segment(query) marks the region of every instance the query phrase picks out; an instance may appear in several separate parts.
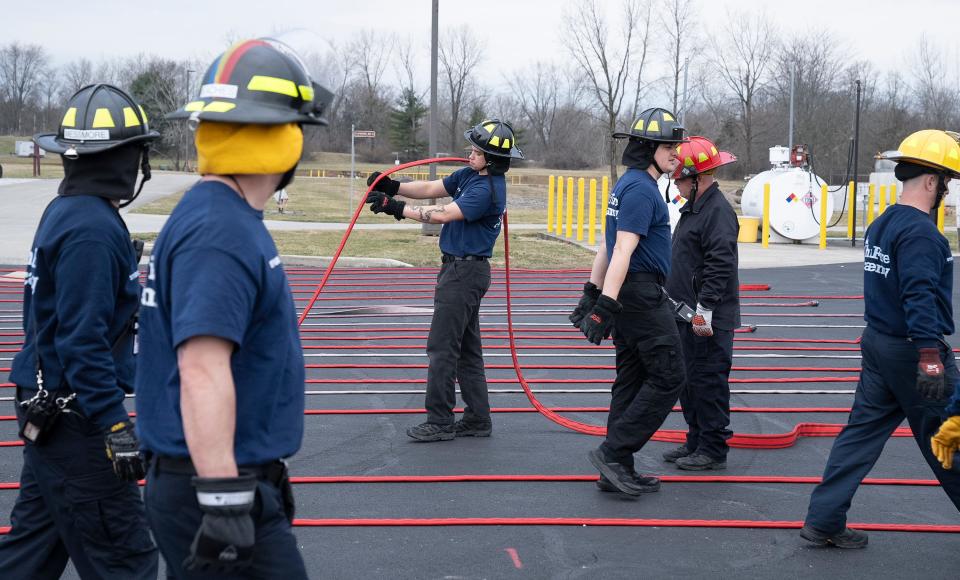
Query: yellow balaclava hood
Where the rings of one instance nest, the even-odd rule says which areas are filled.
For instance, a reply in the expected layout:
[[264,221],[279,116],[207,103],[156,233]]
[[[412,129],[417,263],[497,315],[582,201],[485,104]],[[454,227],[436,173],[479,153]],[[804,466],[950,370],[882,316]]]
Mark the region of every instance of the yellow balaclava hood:
[[243,124],[212,122],[201,122],[197,128],[195,138],[198,155],[198,170],[200,174],[234,175],[239,174],[268,174],[285,173],[294,167],[300,160],[303,148],[303,133],[298,123],[275,125]]

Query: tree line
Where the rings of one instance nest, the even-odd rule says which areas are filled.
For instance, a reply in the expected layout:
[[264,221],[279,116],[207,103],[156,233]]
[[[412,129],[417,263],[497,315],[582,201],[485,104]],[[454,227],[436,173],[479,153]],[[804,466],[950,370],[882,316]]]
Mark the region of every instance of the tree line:
[[[698,0],[623,0],[616,6],[597,0],[570,0],[563,9],[562,48],[555,60],[527,63],[513,71],[490,71],[485,54],[487,47],[476,27],[466,26],[442,30],[439,46],[439,152],[456,155],[464,150],[462,131],[490,115],[512,122],[529,162],[556,169],[580,169],[605,166],[615,180],[620,150],[608,134],[627,124],[643,109],[657,105],[679,112],[691,133],[704,135],[738,156],[740,162],[723,170],[726,177],[740,177],[766,169],[768,147],[787,144],[791,77],[794,85],[794,142],[810,145],[817,172],[835,183],[845,178],[850,160],[857,80],[861,89],[861,123],[858,166],[861,177],[870,171],[875,153],[895,147],[907,133],[923,128],[960,129],[960,89],[954,62],[929,37],[906,49],[909,71],[883,70],[865,59],[852,58],[850,45],[829,29],[792,33],[779,30],[766,11],[727,12],[725,20],[698,27]],[[377,131],[377,139],[357,142],[357,154],[365,161],[411,160],[426,157],[429,109],[429,48],[420,41],[376,29],[356,31],[347,43],[317,43],[302,54],[313,76],[337,95],[328,113],[329,128],[307,132],[307,151],[349,152],[352,128]],[[165,135],[157,147],[178,165],[188,157],[190,136],[185,124],[164,122],[163,113],[175,109],[197,92],[207,62],[173,60],[145,54],[92,61],[81,57],[56,68],[42,46],[15,41],[0,46],[0,133],[22,135],[55,130],[67,98],[90,82],[110,82],[130,91],[144,106],[153,126]],[[491,87],[483,79],[494,76],[506,80]]]

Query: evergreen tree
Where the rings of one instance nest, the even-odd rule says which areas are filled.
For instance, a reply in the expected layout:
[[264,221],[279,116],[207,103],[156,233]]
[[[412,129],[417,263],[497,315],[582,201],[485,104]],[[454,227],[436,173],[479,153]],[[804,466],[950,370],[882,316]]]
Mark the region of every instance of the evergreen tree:
[[391,140],[398,149],[400,157],[406,161],[421,158],[426,149],[426,144],[419,137],[421,128],[428,109],[417,94],[411,89],[407,87],[397,99],[397,106],[390,113],[390,132]]

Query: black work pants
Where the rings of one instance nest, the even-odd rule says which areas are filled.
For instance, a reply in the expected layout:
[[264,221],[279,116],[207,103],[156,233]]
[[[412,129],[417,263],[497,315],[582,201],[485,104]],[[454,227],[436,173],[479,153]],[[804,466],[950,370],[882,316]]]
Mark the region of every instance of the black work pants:
[[628,282],[621,289],[619,297],[623,310],[617,318],[614,333],[614,343],[616,350],[616,377],[612,386],[612,395],[605,442],[600,446],[608,459],[632,467],[634,463],[633,454],[642,448],[663,423],[677,400],[684,383],[684,370],[681,347],[674,315],[670,309],[663,290],[658,284],[651,282]]
[[480,333],[479,314],[480,304],[491,283],[490,264],[487,260],[475,261],[456,260],[442,264],[437,280],[434,298],[434,312],[427,342],[428,368],[425,404],[428,422],[447,425],[454,422],[454,409],[456,401],[456,383],[458,383],[465,406],[464,420],[482,422],[491,420]]
[[[946,402],[923,399],[915,387],[919,355],[914,344],[906,339],[879,333],[868,326],[863,333],[861,345],[862,369],[848,423],[836,439],[830,453],[821,483],[813,490],[806,519],[807,524],[824,533],[837,533],[845,528],[847,511],[860,484],[879,458],[885,444],[896,428],[906,418],[924,458],[941,484],[943,490],[960,511],[960,469],[945,470],[932,453],[930,440],[946,418]],[[941,344],[940,353],[949,386],[956,388],[960,379],[953,352]]]
[[[82,579],[156,579],[158,564],[158,552],[149,532],[139,489],[135,483],[125,482],[117,478],[105,453],[104,435],[101,429],[77,412],[64,412],[47,440],[40,445],[25,443],[19,493],[11,514],[12,529],[0,542],[0,576],[5,580],[43,580],[60,578],[69,559]],[[20,406],[16,405],[19,423],[24,423]],[[29,398],[30,392],[18,393],[18,398]]]
[[729,376],[732,364],[733,330],[714,329],[714,335],[710,337],[696,336],[690,323],[682,322],[677,324],[683,349],[686,374],[686,384],[680,394],[680,402],[688,429],[686,447],[717,460],[725,459],[729,449],[726,442],[734,433],[728,429],[730,422],[730,399]]
[[190,552],[190,547],[199,528],[203,515],[197,500],[195,487],[190,483],[194,474],[162,469],[159,461],[152,461],[148,475],[145,492],[147,515],[167,567],[167,577],[182,580],[268,579],[299,580],[307,578],[304,562],[291,527],[292,505],[286,505],[293,500],[285,500],[282,482],[259,477],[255,504],[251,514],[255,527],[254,561],[250,568],[225,575],[208,571],[189,572],[182,564]]

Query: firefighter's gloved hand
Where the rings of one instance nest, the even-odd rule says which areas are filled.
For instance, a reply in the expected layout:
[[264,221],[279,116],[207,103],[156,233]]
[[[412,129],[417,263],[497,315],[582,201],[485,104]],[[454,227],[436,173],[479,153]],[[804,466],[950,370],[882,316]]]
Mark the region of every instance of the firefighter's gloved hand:
[[[378,191],[384,193],[389,197],[392,197],[398,194],[400,185],[401,183],[388,177],[384,177],[374,187],[374,191]],[[379,172],[374,172],[367,178],[367,186],[369,187],[382,174]]]
[[579,327],[580,323],[583,319],[593,308],[597,300],[601,294],[601,290],[594,284],[588,281],[583,288],[583,294],[577,306],[569,316],[569,319],[574,327]]
[[112,426],[105,437],[106,456],[111,460],[115,473],[121,480],[133,482],[140,481],[145,475],[145,468],[134,426],[131,421],[123,421]]
[[613,299],[601,294],[598,298],[594,306],[591,310],[581,321],[579,327],[590,342],[599,346],[603,340],[609,337],[615,325],[616,315],[622,311],[622,305]]
[[953,416],[944,421],[936,435],[931,438],[931,448],[933,453],[946,471],[952,469],[954,456],[960,449],[960,415],[957,416]]
[[696,312],[691,322],[693,331],[697,336],[706,337],[710,337],[714,335],[714,332],[712,326],[712,310],[708,310],[698,303],[696,307]]
[[371,204],[370,209],[374,214],[385,213],[393,216],[398,220],[404,219],[403,213],[406,203],[395,199],[382,192],[377,191],[373,191],[366,197],[366,202]]
[[919,348],[919,358],[917,378],[917,389],[923,398],[934,400],[943,400],[946,396],[945,368],[940,358],[939,348]]
[[193,477],[192,482],[196,489],[199,506],[203,514],[200,526],[191,545],[189,554],[183,564],[188,570],[229,574],[249,567],[253,563],[255,538],[255,526],[251,513],[255,503],[257,483],[256,475],[241,472],[238,477],[209,478]]

